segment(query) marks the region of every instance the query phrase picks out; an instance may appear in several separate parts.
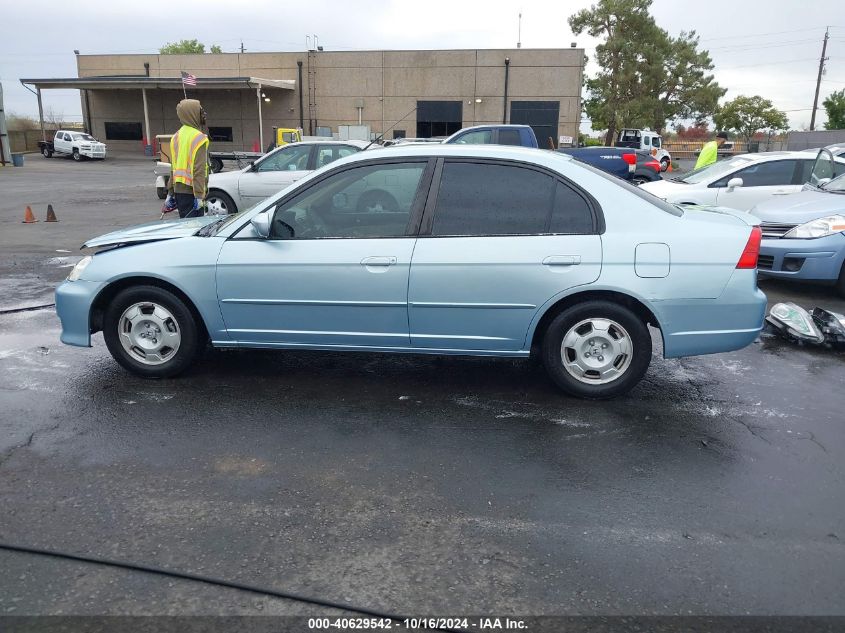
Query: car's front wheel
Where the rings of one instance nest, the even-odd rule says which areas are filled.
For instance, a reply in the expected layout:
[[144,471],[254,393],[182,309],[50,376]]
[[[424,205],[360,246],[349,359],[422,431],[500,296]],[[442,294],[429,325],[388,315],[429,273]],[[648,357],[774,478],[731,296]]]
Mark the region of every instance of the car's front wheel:
[[187,305],[177,296],[165,289],[154,286],[135,286],[123,290],[111,301],[104,316],[103,325],[104,339],[111,354],[118,363],[131,372],[146,378],[161,378],[174,376],[184,371],[192,363],[200,347],[200,329]]
[[547,373],[559,388],[574,396],[590,399],[604,399],[624,394],[634,387],[644,376],[651,359],[651,339],[647,326],[633,311],[622,305],[600,300],[594,300],[574,305],[560,313],[549,325],[545,333],[542,346],[544,363]]
[[73,160],[78,162],[81,161],[82,157],[80,154],[78,149],[74,148],[72,151],[72,156]]
[[208,193],[206,200],[207,210],[208,214],[224,215],[237,213],[238,209],[232,198],[227,194],[221,191],[213,190]]

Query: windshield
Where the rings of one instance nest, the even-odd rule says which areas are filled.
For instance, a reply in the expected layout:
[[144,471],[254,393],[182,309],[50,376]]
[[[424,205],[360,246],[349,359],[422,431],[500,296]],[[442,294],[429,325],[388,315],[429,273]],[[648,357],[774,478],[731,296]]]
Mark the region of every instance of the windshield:
[[840,194],[845,193],[845,174],[842,174],[825,184],[820,187],[823,190],[827,192],[840,193]]
[[710,180],[716,180],[725,175],[731,172],[739,169],[749,164],[751,159],[738,157],[717,162],[692,171],[685,175],[672,180],[689,184],[695,184]]
[[88,134],[73,134],[73,140],[95,141],[94,137]]

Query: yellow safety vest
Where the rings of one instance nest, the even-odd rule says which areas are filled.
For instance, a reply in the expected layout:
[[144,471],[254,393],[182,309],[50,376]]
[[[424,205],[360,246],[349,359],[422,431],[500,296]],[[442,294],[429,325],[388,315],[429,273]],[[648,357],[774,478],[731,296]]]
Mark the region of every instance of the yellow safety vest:
[[[208,137],[200,131],[184,124],[170,140],[171,158],[171,178],[174,183],[181,183],[187,186],[193,186],[193,171],[195,158],[199,148],[209,143]],[[208,166],[206,161],[205,169],[208,174]]]

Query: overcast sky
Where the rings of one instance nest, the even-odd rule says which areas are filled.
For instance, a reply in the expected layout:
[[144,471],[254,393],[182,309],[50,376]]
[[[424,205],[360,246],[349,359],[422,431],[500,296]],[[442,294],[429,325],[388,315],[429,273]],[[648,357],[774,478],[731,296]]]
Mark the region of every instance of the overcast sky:
[[[218,43],[226,53],[238,50],[242,39],[247,51],[304,51],[306,34],[316,34],[325,50],[492,48],[515,47],[518,33],[518,12],[522,12],[522,45],[526,48],[568,47],[573,40],[591,56],[596,42],[584,35],[573,36],[566,21],[569,15],[594,3],[590,0],[423,0],[308,0],[303,2],[194,0],[128,2],[31,0],[13,3],[5,0],[0,7],[0,70],[7,112],[37,114],[36,97],[21,86],[19,77],[76,77],[74,48],[88,54],[156,52],[165,42],[196,38],[208,45]],[[845,0],[654,0],[652,12],[658,24],[675,36],[682,30],[695,29],[714,60],[716,80],[728,90],[725,100],[741,94],[761,94],[788,113],[792,128],[808,127],[825,26],[830,26],[827,69],[822,85],[819,102],[832,91],[845,88]],[[70,120],[82,120],[78,91],[51,91],[44,92],[44,103]],[[817,127],[826,119],[821,109],[817,116]],[[596,71],[592,63],[586,68],[589,75]]]

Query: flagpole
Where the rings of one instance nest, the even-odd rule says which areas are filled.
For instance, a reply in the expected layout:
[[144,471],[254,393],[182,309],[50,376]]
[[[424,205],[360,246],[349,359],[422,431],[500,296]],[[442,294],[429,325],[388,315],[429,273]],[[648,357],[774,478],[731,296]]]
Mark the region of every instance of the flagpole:
[[185,85],[185,75],[184,71],[180,69],[180,74],[183,91],[184,98],[187,99],[187,95]]

